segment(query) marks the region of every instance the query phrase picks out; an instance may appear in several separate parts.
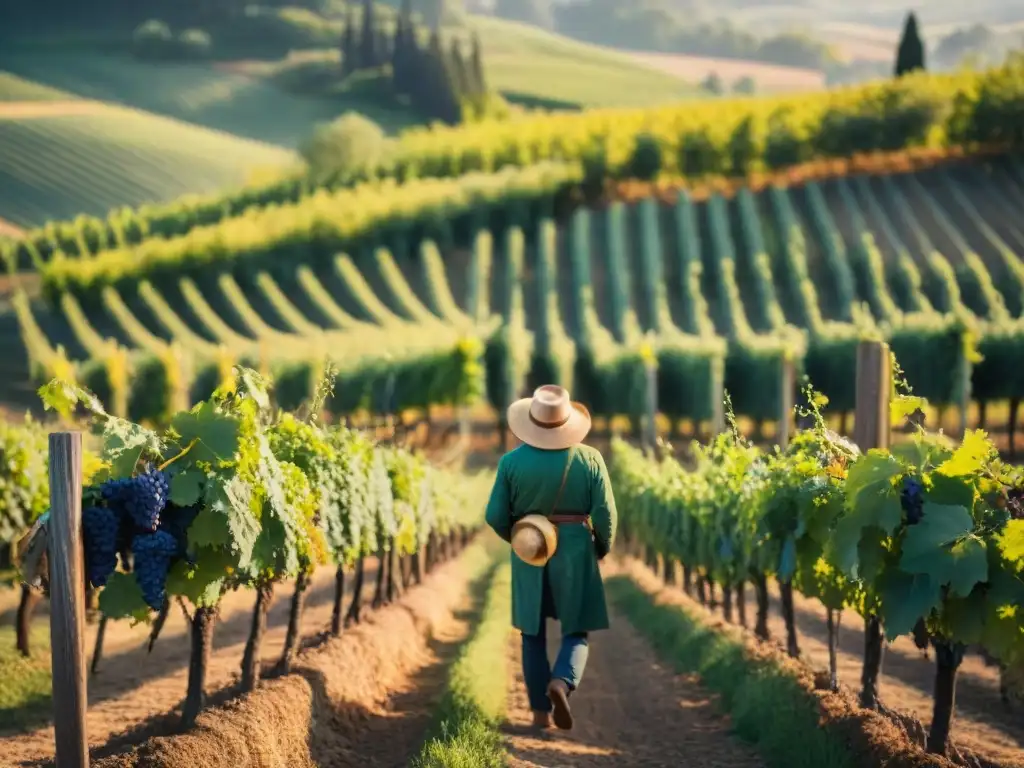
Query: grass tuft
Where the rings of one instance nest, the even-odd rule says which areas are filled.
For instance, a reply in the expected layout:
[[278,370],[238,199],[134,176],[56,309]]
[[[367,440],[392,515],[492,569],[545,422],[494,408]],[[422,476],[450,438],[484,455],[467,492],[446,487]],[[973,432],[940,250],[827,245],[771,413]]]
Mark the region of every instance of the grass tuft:
[[739,639],[706,625],[682,606],[657,604],[652,597],[627,576],[619,575],[607,579],[606,588],[615,606],[677,672],[697,674],[705,687],[720,695],[720,707],[731,716],[734,730],[740,738],[755,745],[768,768],[854,768],[855,764],[846,745],[831,732],[820,729],[818,704],[798,682],[772,659],[752,657]]
[[505,714],[507,698],[507,652],[510,610],[510,565],[506,562],[495,568],[480,623],[452,668],[446,693],[440,705],[437,725],[413,765],[417,768],[501,768],[506,765],[503,743],[498,727]]

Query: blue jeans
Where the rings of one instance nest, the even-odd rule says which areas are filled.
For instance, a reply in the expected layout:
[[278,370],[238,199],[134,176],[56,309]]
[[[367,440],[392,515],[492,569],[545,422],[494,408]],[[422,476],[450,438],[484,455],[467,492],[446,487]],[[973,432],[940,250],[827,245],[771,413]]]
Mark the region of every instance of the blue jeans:
[[551,668],[547,654],[546,639],[546,622],[542,617],[539,634],[535,635],[522,634],[522,655],[523,673],[531,709],[535,711],[550,712],[553,706],[547,695],[547,688],[552,679],[561,679],[567,683],[570,693],[576,689],[581,681],[588,656],[588,637],[586,633],[563,635],[559,652],[553,669]]

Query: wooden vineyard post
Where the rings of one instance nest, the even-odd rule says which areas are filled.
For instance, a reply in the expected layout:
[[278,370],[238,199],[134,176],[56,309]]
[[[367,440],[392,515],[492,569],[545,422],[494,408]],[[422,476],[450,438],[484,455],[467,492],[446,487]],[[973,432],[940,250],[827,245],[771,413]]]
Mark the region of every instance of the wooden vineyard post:
[[888,344],[884,342],[861,341],[857,351],[854,440],[863,452],[874,448],[887,449],[890,444],[891,358]]
[[647,450],[654,451],[657,446],[657,417],[658,405],[657,372],[656,359],[647,359],[644,366],[645,374],[645,420],[644,443]]
[[794,404],[795,374],[795,366],[792,358],[788,353],[782,360],[779,409],[776,440],[777,444],[784,450],[789,446],[792,415]]
[[[854,440],[861,451],[866,452],[871,449],[888,449],[890,442],[891,357],[888,345],[882,342],[862,341],[857,350]],[[865,643],[860,703],[863,708],[878,709],[878,682],[884,654],[884,639],[880,620],[875,615],[867,615],[865,619]]]
[[713,395],[711,428],[710,441],[725,430],[725,409],[724,405],[725,393],[725,366],[724,357],[714,359],[712,363],[712,387]]
[[80,432],[62,432],[49,434],[50,519],[48,556],[50,573],[49,583],[51,606],[50,620],[56,761],[57,768],[87,768],[89,761],[86,722],[87,697],[84,634],[85,629],[83,547],[81,510],[82,496],[82,441]]

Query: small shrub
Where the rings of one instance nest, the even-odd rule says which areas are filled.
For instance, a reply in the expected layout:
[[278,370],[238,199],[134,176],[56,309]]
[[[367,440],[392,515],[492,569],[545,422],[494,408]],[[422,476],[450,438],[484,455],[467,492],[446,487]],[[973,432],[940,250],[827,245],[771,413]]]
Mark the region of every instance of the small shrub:
[[334,179],[339,181],[363,179],[367,177],[367,169],[375,167],[382,163],[390,149],[390,141],[380,126],[362,114],[349,112],[330,123],[319,126],[309,140],[301,147],[300,151],[309,168],[311,176],[318,180]]
[[133,53],[139,58],[152,60],[167,59],[172,57],[175,46],[174,37],[169,26],[161,20],[152,19],[145,22],[135,29],[132,36],[132,43]]
[[212,48],[212,39],[208,33],[200,29],[186,29],[179,34],[177,41],[179,55],[183,58],[193,60],[201,60],[209,58]]
[[661,170],[663,161],[661,146],[657,138],[649,134],[643,133],[636,137],[632,154],[628,162],[629,176],[646,181],[654,180]]
[[288,91],[307,94],[322,95],[335,92],[340,87],[341,75],[340,53],[336,50],[306,52],[290,57],[275,70],[273,77],[275,84]]

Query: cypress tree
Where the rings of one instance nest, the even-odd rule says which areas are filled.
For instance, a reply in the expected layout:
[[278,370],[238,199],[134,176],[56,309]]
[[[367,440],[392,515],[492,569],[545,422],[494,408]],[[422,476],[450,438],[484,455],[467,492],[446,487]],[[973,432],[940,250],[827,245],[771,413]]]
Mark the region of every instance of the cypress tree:
[[897,51],[895,70],[895,75],[899,77],[911,72],[925,69],[925,54],[924,45],[919,33],[916,15],[911,11],[907,17]]
[[461,120],[462,113],[460,100],[454,86],[452,68],[448,65],[438,29],[434,28],[431,34],[430,42],[418,66],[417,87],[412,95],[414,106],[426,116],[452,124],[457,123]]
[[470,68],[472,80],[476,95],[483,96],[487,93],[487,87],[482,60],[482,53],[480,39],[478,34],[474,32],[471,57]]
[[376,48],[376,24],[373,0],[364,0],[363,5],[362,33],[359,59],[361,68],[372,68],[378,66],[378,60]]
[[418,53],[415,27],[412,19],[411,0],[403,0],[396,26],[391,57],[393,70],[393,81],[396,92],[409,95],[414,85],[416,55]]
[[358,69],[358,58],[354,11],[352,5],[349,5],[341,44],[342,66],[342,72],[343,76],[347,76]]
[[476,95],[470,72],[463,57],[459,41],[456,37],[452,43],[446,63],[450,70],[450,79],[456,93],[462,97],[475,97]]

